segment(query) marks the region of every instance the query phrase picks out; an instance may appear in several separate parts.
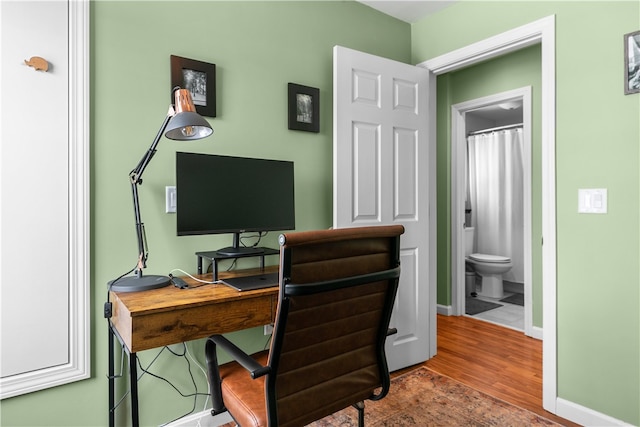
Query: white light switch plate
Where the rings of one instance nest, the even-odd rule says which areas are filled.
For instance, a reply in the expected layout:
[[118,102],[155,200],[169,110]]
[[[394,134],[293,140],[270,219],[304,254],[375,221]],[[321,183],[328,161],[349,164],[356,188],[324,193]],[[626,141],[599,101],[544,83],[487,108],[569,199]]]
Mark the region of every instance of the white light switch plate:
[[579,189],[579,198],[578,213],[593,213],[602,214],[607,213],[607,189]]
[[175,186],[166,186],[165,189],[166,208],[165,213],[176,213],[177,194]]

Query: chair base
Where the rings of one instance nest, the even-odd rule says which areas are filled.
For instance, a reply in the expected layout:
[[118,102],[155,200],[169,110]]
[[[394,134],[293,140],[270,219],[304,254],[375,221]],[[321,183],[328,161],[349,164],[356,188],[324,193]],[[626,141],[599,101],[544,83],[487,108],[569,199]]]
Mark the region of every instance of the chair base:
[[364,403],[365,402],[361,401],[351,406],[356,408],[358,411],[358,427],[364,427]]

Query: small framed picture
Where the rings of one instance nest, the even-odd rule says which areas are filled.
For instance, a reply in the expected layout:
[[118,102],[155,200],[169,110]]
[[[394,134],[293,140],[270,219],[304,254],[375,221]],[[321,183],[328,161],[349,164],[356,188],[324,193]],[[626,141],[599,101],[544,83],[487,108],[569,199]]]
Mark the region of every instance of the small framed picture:
[[625,79],[625,94],[640,93],[640,31],[624,34],[624,41],[625,63],[624,71]]
[[288,83],[288,128],[292,130],[299,130],[319,133],[319,89],[292,83]]
[[172,55],[170,56],[171,70],[171,83],[172,87],[180,86],[181,88],[190,90],[197,111],[201,116],[216,117],[216,91],[215,64],[208,63]]

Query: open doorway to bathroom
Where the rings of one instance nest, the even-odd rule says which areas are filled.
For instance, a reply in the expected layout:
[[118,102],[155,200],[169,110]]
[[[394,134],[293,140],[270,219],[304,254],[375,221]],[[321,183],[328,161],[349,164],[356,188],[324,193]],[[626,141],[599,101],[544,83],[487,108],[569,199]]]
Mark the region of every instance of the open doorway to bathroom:
[[531,88],[526,87],[452,105],[452,236],[452,277],[455,290],[454,307],[458,314],[471,316],[522,331],[532,337],[531,188]]

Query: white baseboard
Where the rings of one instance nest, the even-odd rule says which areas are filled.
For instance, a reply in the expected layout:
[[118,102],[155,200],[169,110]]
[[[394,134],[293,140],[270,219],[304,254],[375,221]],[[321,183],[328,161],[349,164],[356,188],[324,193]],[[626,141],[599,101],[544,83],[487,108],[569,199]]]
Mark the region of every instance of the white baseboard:
[[451,305],[447,306],[442,305],[438,304],[437,307],[437,314],[445,315],[447,316],[451,316],[453,313],[453,309]]
[[584,426],[610,427],[617,426],[630,426],[630,424],[588,408],[561,398],[556,398],[556,415]]
[[543,328],[533,326],[531,329],[531,333],[529,336],[536,339],[541,340],[543,340]]
[[207,410],[188,416],[166,425],[172,427],[217,427],[227,423],[233,421],[232,417],[227,412],[214,416],[211,415],[211,410],[207,408]]

